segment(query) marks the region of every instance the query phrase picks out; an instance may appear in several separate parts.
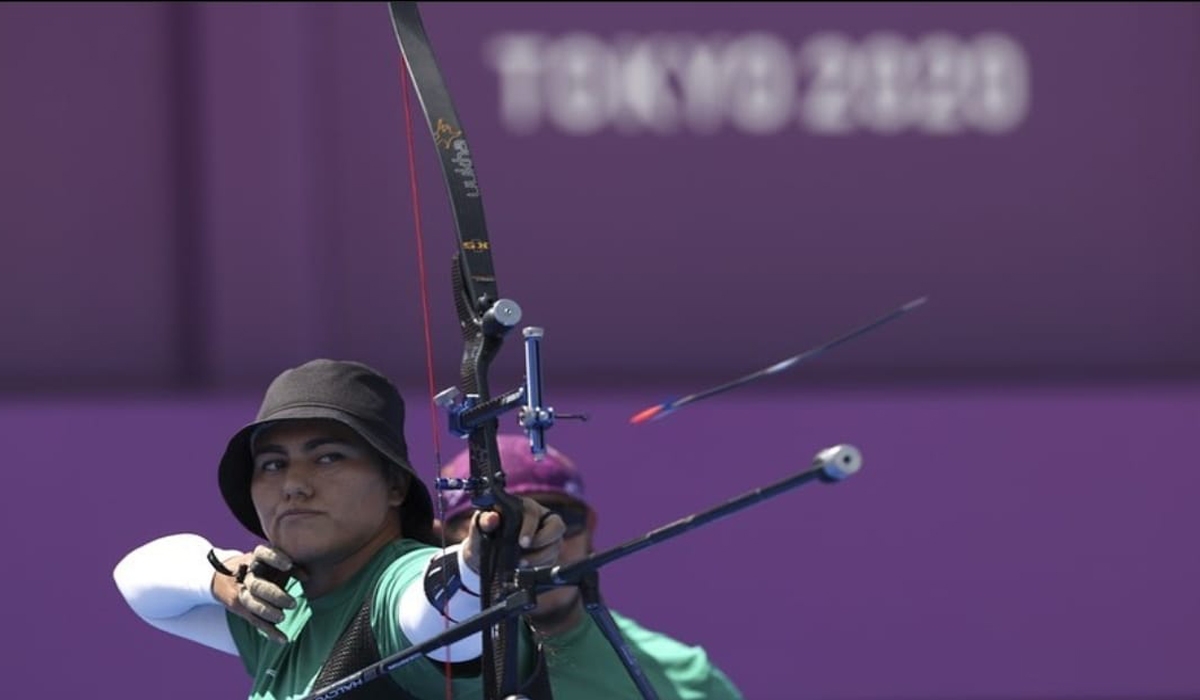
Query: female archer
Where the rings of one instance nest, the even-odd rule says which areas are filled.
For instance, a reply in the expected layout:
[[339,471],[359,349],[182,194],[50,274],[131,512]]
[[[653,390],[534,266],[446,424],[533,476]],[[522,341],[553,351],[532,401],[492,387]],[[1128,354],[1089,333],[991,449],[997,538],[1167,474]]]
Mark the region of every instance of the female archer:
[[[173,534],[147,543],[126,554],[112,572],[118,589],[137,616],[158,629],[240,657],[253,682],[250,698],[277,700],[299,698],[433,636],[479,611],[481,537],[500,526],[497,512],[481,512],[463,543],[443,550],[432,543],[433,512],[430,495],[409,462],[404,434],[404,402],[393,384],[380,373],[361,363],[320,359],[283,372],[269,386],[255,421],[241,428],[229,441],[218,468],[220,493],[238,522],[267,542],[248,552],[220,549],[198,534]],[[445,698],[449,681],[454,698],[480,697],[479,633],[429,653],[428,660],[405,664],[381,679],[355,688],[339,697]],[[556,564],[565,528],[562,519],[533,500],[521,498],[521,564],[530,567]],[[545,679],[531,630],[523,625],[518,664],[530,696]]]

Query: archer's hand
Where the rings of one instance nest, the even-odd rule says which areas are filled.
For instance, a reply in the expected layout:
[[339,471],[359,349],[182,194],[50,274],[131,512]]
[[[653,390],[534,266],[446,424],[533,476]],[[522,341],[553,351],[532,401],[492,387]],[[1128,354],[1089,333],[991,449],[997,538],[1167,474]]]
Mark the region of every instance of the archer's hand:
[[[520,559],[518,564],[522,569],[550,565],[557,563],[566,527],[562,519],[544,506],[530,498],[518,497],[523,509],[519,535]],[[500,514],[494,511],[478,511],[472,519],[467,535],[463,542],[463,555],[466,562],[473,571],[479,573],[483,537],[498,530],[500,523]]]
[[284,590],[288,573],[297,574],[290,559],[280,551],[265,545],[259,545],[253,552],[237,555],[222,562],[226,568],[234,572],[234,576],[218,573],[214,574],[212,585],[214,597],[228,609],[261,630],[273,641],[282,644],[288,642],[286,637],[275,625],[284,619],[283,610],[294,608],[297,602]]

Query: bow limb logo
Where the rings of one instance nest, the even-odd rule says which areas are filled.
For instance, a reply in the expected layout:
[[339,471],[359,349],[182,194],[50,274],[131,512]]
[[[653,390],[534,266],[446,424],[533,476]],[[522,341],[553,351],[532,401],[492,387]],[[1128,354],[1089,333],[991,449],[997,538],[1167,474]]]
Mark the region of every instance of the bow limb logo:
[[461,140],[462,130],[449,123],[443,118],[438,118],[434,135],[434,139],[437,146],[443,149],[450,150],[454,147],[455,142]]
[[450,160],[454,164],[453,172],[458,176],[466,196],[474,198],[481,197],[472,157],[467,142],[462,136],[462,130],[442,118],[438,118],[434,135],[434,139],[437,146],[454,154]]

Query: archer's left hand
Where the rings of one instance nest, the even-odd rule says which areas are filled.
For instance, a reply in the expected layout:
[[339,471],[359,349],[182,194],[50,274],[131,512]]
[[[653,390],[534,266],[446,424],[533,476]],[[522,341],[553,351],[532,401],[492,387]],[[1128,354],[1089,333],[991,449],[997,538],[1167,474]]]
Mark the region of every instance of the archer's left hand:
[[[520,549],[519,567],[524,568],[552,565],[557,562],[566,528],[562,518],[531,498],[518,497],[523,509],[518,541]],[[472,519],[468,533],[463,542],[463,557],[472,571],[479,572],[483,537],[499,529],[501,519],[500,514],[494,511],[479,511]]]

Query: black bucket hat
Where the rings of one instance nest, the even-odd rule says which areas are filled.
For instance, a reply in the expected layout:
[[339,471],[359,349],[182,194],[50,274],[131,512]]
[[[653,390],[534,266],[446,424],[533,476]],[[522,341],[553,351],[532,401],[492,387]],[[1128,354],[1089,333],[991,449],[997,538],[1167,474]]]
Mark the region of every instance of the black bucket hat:
[[386,460],[411,476],[406,498],[401,507],[401,524],[404,537],[432,543],[433,510],[430,493],[409,461],[404,432],[405,405],[395,386],[383,374],[359,362],[318,359],[280,373],[269,386],[255,421],[243,427],[230,440],[219,465],[219,486],[225,502],[242,525],[259,537],[266,538],[249,494],[253,468],[250,439],[259,428],[278,421],[304,419],[328,419],[342,423],[356,432]]

